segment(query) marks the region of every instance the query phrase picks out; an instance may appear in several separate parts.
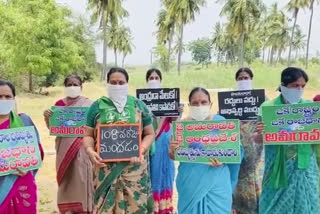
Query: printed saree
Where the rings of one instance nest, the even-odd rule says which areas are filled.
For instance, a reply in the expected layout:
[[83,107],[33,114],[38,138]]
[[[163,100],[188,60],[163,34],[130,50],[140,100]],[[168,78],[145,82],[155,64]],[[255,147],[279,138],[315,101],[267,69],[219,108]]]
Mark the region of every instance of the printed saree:
[[[35,181],[35,177],[37,170],[32,170],[34,171],[29,171],[26,175],[21,177],[13,174],[5,176],[0,176],[0,213],[3,214],[23,214],[21,213],[36,214],[37,212],[37,189]],[[15,113],[11,113],[11,118],[0,125],[0,130],[5,129],[13,128],[17,128],[23,126],[34,126],[34,124],[30,118],[26,114],[16,115]],[[39,135],[36,129],[42,160],[44,155],[40,142]]]
[[[145,160],[140,164],[131,164],[128,162],[121,162],[107,163],[105,168],[95,169],[95,192],[94,197],[95,213],[100,214],[138,214],[153,213],[153,208],[149,172],[149,155],[146,151]],[[144,127],[152,124],[151,114],[146,107],[143,102],[129,95],[128,97],[127,103],[122,113],[119,113],[110,99],[106,97],[103,97],[97,100],[91,107],[88,114],[88,119],[87,126],[95,128],[98,123],[105,124],[110,124],[118,122],[135,123],[141,123],[143,128]]]
[[[93,170],[92,165],[83,147],[83,138],[65,137],[57,137],[55,141],[56,145],[56,163],[57,177],[58,189],[57,200],[59,211],[62,213],[70,212],[77,213],[92,213],[93,209]],[[92,103],[88,98],[80,97],[72,103],[67,103],[66,99],[63,99],[56,102],[55,106],[76,107],[89,107]]]
[[151,156],[150,162],[151,178],[151,185],[153,194],[154,206],[154,214],[164,214],[173,213],[173,185],[175,172],[174,161],[170,159],[168,154],[170,141],[172,133],[171,124],[171,118],[165,118],[159,131],[156,137],[155,147],[155,154]]
[[[303,145],[303,147],[307,146],[307,152],[309,153],[304,152],[303,155],[307,155],[307,158],[300,156],[299,150],[302,146],[292,145],[288,146],[282,145],[284,146],[265,146],[265,166],[262,187],[262,191],[259,203],[259,214],[280,214],[284,213],[289,214],[312,214],[319,213],[319,171],[314,150],[308,145]],[[283,104],[280,96],[273,101],[262,105],[279,105]],[[273,180],[272,176],[275,169],[278,165],[280,166],[278,170],[279,174]],[[304,159],[306,160],[307,167],[300,167],[299,161]],[[279,156],[283,151],[284,155],[280,159],[280,164],[275,163],[279,160]],[[286,186],[275,187],[273,183]],[[309,101],[302,100],[301,103],[305,103]]]
[[263,152],[263,142],[257,142],[255,132],[257,121],[240,121],[240,125],[241,141],[245,151],[245,156],[241,164],[240,169],[238,183],[235,192],[233,196],[233,209],[239,214],[258,214],[259,198],[261,192],[261,186],[263,174],[264,161]]

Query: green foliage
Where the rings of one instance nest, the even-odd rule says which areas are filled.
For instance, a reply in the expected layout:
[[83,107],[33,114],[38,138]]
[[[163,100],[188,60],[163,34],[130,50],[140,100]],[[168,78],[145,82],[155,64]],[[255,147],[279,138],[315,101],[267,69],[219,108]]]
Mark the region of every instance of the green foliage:
[[[71,22],[71,13],[67,8],[63,7],[57,6],[54,0],[13,0],[5,2],[0,0],[0,63],[4,69],[3,73],[14,72],[15,76],[29,76],[29,91],[33,91],[34,83],[38,83],[32,81],[32,77],[44,77],[45,81],[39,85],[52,85],[54,82],[53,76],[64,75],[81,69],[84,73],[95,67],[95,56],[91,54],[91,58],[87,51],[93,50],[93,43],[88,42],[89,40],[84,35],[84,28],[83,24],[75,24]],[[87,70],[85,67],[91,67]]]
[[202,68],[205,64],[208,68],[208,64],[210,64],[211,60],[212,42],[209,38],[203,38],[191,42],[189,45],[189,51],[191,51],[193,61],[197,62],[197,63],[202,65]]
[[168,64],[168,49],[163,45],[159,45],[154,48],[153,49],[153,54],[155,58],[155,65],[156,67],[160,67],[162,71],[168,71],[168,68],[172,66],[173,63],[171,59],[170,62],[170,64]]

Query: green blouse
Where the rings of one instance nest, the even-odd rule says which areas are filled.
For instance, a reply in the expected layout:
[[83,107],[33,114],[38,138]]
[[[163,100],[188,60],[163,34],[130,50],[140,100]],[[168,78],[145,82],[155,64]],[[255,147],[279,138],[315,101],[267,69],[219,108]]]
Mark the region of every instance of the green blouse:
[[152,114],[141,100],[139,100],[132,96],[128,96],[127,103],[122,113],[119,113],[112,101],[106,97],[102,97],[97,100],[93,103],[89,109],[87,117],[87,121],[86,125],[89,127],[94,128],[96,127],[97,121],[101,117],[101,113],[104,114],[104,118],[105,122],[102,121],[103,124],[107,124],[121,121],[131,123],[136,122],[131,120],[135,118],[136,109],[141,111],[141,116],[142,128],[152,124]]

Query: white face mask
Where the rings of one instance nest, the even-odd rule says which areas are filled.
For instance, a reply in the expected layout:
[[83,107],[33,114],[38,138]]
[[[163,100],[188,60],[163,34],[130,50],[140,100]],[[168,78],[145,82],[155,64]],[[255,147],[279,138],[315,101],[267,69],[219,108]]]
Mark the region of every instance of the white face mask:
[[241,80],[237,81],[237,89],[240,90],[252,90],[252,80]]
[[65,95],[68,97],[72,98],[76,98],[80,96],[81,94],[81,87],[79,86],[69,86],[71,87],[66,87],[65,90]]
[[159,80],[149,80],[148,83],[148,88],[161,88],[161,81]]
[[281,93],[284,99],[290,104],[295,104],[299,103],[304,92],[304,91],[302,88],[301,90],[292,88],[288,88],[284,86],[280,86],[281,90]]
[[127,102],[128,90],[128,84],[121,85],[117,85],[107,84],[108,97],[110,98],[116,107],[119,113],[122,113]]
[[190,117],[195,120],[200,121],[204,120],[209,117],[210,113],[211,106],[209,105],[205,105],[207,106],[191,106],[189,107],[190,113]]
[[13,99],[9,100],[0,100],[0,115],[8,115],[12,110],[13,112],[13,110],[15,106],[15,100]]

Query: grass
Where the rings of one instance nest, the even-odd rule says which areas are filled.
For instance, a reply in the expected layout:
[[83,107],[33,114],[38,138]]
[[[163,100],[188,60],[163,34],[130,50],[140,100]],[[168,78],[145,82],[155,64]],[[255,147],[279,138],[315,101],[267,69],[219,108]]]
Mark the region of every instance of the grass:
[[[237,66],[221,66],[211,65],[207,68],[201,69],[201,66],[188,64],[183,66],[183,72],[179,77],[176,72],[163,73],[163,87],[177,87],[181,89],[181,98],[183,103],[187,103],[187,97],[190,90],[196,86],[201,86],[207,88],[235,88],[234,76]],[[63,87],[54,87],[46,89],[50,94],[49,96],[32,95],[28,94],[22,94],[17,97],[18,107],[18,111],[28,114],[34,121],[40,133],[41,141],[45,151],[49,152],[54,151],[54,138],[50,136],[43,120],[43,111],[53,105],[55,101],[63,97],[64,93]],[[37,181],[39,193],[39,213],[56,213],[56,195],[57,191],[55,169],[55,155],[47,155],[37,177]],[[280,73],[286,66],[274,66],[258,63],[254,63],[251,67],[254,72],[254,88],[265,88],[267,96],[271,99],[277,96],[275,89],[279,86],[280,80]],[[145,74],[147,67],[128,67],[130,78],[130,94],[135,95],[135,89],[146,87]],[[304,98],[312,99],[315,94],[319,93],[319,65],[312,64],[307,72],[310,78],[310,80],[305,91]],[[86,83],[83,88],[83,95],[88,97],[94,100],[107,93],[105,83],[94,82],[90,83]],[[213,111],[217,113],[217,92],[211,92],[213,103]]]

